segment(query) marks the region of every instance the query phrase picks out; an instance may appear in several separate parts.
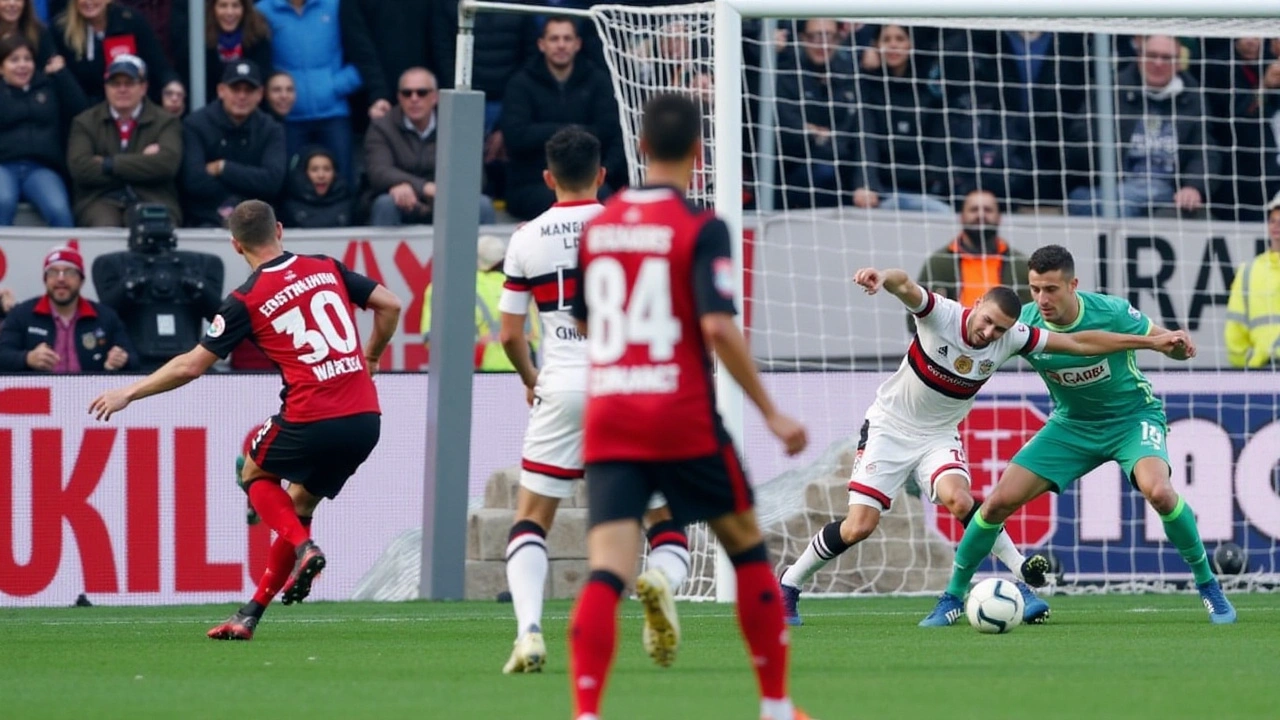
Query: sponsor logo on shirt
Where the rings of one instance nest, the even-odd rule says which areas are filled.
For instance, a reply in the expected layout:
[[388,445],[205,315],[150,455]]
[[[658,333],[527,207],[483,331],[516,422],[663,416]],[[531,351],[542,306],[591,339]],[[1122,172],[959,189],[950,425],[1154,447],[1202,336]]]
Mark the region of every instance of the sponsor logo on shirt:
[[1093,365],[1085,367],[1065,368],[1054,371],[1047,371],[1046,376],[1052,381],[1065,387],[1081,387],[1104,381],[1112,377],[1109,363],[1105,360]]

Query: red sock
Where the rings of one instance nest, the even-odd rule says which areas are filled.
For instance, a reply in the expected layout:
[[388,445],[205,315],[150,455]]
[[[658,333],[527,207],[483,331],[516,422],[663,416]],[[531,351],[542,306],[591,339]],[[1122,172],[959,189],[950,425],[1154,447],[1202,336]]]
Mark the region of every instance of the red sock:
[[[783,699],[787,697],[787,669],[788,641],[778,583],[766,558],[764,545],[733,558],[737,583],[737,605],[739,621],[758,678],[761,694],[764,699]],[[761,558],[746,557],[758,554]]]
[[254,508],[265,523],[279,536],[295,546],[300,545],[309,538],[309,531],[303,526],[296,513],[292,498],[275,480],[265,479],[252,482],[248,488],[248,496]]
[[600,701],[616,649],[616,610],[625,583],[611,572],[596,570],[591,573],[574,610],[569,633],[569,646],[571,657],[571,676],[576,709],[575,717],[585,714],[599,715]]
[[270,548],[267,566],[260,580],[252,600],[264,608],[269,605],[288,578],[296,562],[296,546],[286,540],[278,535]]

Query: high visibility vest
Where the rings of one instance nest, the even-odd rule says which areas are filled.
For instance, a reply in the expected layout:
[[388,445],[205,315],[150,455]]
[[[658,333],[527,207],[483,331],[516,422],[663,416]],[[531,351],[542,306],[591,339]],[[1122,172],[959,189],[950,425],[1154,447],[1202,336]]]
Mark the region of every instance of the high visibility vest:
[[1280,253],[1272,250],[1260,255],[1242,266],[1236,274],[1230,293],[1225,331],[1225,339],[1230,365],[1240,368],[1263,368],[1280,361]]
[[[501,272],[478,271],[476,277],[475,334],[475,366],[477,370],[488,372],[514,372],[515,368],[507,357],[500,340],[500,313],[498,306],[506,276]],[[431,324],[430,305],[433,287],[429,284],[425,291],[420,330],[428,342]],[[538,336],[535,319],[532,314],[526,322],[526,330],[532,345]]]

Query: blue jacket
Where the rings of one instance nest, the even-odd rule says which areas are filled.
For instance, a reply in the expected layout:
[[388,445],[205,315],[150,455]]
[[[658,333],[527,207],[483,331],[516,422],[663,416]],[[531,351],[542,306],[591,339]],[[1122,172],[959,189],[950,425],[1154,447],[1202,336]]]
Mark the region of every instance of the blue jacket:
[[298,100],[288,117],[289,121],[318,120],[349,116],[346,97],[363,86],[361,75],[354,65],[344,63],[343,33],[339,20],[342,0],[306,0],[300,15],[287,0],[262,0],[256,5],[271,27],[273,64],[275,69],[287,71],[294,79]]
[[[82,298],[79,302],[79,314],[73,332],[80,368],[83,373],[103,372],[108,352],[113,346],[119,346],[128,353],[128,360],[122,371],[137,371],[140,367],[139,357],[121,319],[110,307]],[[56,328],[48,295],[42,295],[14,306],[0,326],[0,373],[31,371],[26,362],[26,354],[42,343],[54,347],[56,339]]]

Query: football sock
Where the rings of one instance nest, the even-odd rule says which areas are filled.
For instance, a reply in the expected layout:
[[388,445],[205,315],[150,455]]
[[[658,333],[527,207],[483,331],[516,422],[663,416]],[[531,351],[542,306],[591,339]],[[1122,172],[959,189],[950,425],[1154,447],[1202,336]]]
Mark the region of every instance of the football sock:
[[1021,567],[1026,557],[1019,551],[1006,531],[1001,529],[993,547],[992,552],[1015,576],[1019,581],[1023,580],[1021,573]]
[[1170,514],[1161,516],[1167,538],[1178,550],[1181,556],[1192,569],[1197,584],[1207,583],[1214,578],[1203,543],[1199,535],[1194,513],[1183,497],[1179,496],[1178,504]]
[[570,622],[569,641],[572,685],[575,701],[575,718],[599,715],[601,698],[616,649],[616,610],[625,585],[619,576],[607,571],[593,569],[579,597]]
[[800,557],[784,573],[781,582],[786,586],[801,588],[812,576],[833,559],[849,549],[851,545],[844,542],[839,531],[842,521],[838,520],[827,524],[814,536]]
[[[282,537],[277,536],[269,551],[267,566],[258,584],[252,600],[242,608],[241,612],[260,617],[288,579],[296,562],[296,547]],[[306,528],[310,529],[312,518],[299,516],[299,522]]]
[[990,524],[985,521],[980,510],[967,526],[963,537],[956,551],[953,570],[947,592],[958,598],[964,598],[973,575],[984,559],[991,554],[992,549],[1003,528],[1002,524]]
[[[787,684],[788,640],[779,585],[768,559],[767,551],[763,542],[730,558],[735,570],[737,589],[737,605],[739,624],[747,644],[753,667],[756,672],[763,701],[788,701]],[[768,717],[779,717],[775,713]]]
[[521,520],[511,527],[506,553],[506,576],[518,627],[517,638],[535,627],[540,628],[544,596],[544,590],[549,563],[545,537],[547,532],[532,520]]
[[309,532],[300,521],[291,498],[275,479],[261,479],[251,483],[247,491],[252,505],[262,519],[276,534],[295,546],[300,545],[309,538]]
[[647,537],[650,548],[647,561],[649,567],[658,569],[666,578],[673,593],[681,586],[689,573],[690,559],[687,536],[682,526],[672,520],[665,520],[650,527],[647,532]]

